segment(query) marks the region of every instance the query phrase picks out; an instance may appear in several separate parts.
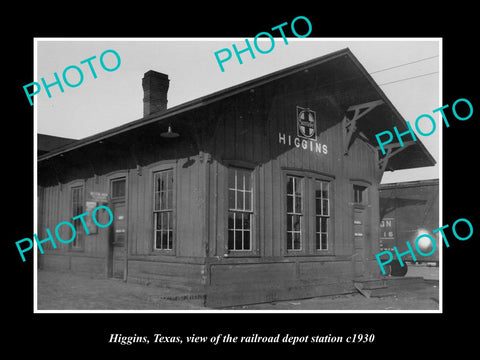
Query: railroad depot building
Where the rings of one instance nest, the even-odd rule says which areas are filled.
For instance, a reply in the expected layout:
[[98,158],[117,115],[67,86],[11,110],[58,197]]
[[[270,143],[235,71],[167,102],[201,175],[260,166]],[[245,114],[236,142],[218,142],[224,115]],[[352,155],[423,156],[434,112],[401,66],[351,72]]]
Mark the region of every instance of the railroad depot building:
[[[379,250],[380,221],[379,186],[384,171],[430,166],[436,162],[419,140],[402,147],[397,143],[389,143],[387,156],[383,156],[377,147],[375,134],[397,126],[400,133],[408,130],[405,121],[350,50],[344,49],[167,109],[168,76],[154,71],[145,72],[142,82],[144,93],[144,115],[141,119],[60,147],[38,157],[38,239],[47,238],[46,230],[104,203],[113,211],[115,221],[107,228],[91,229],[87,236],[80,220],[76,220],[77,237],[68,244],[59,243],[39,257],[39,267],[61,271],[86,272],[138,282],[178,288],[204,296],[206,306],[214,307],[353,292],[355,281],[378,278],[381,272],[374,256]],[[61,238],[69,240],[68,227],[62,227]]]

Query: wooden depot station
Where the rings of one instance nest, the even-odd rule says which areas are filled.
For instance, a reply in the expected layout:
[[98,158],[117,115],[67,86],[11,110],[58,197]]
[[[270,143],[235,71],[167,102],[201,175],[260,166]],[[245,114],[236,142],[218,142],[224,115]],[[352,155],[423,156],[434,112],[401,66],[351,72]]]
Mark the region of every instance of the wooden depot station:
[[406,122],[349,49],[343,49],[171,108],[167,109],[168,76],[154,71],[145,72],[142,84],[144,91],[144,115],[141,119],[53,149],[38,157],[39,240],[47,237],[45,230],[86,211],[87,206],[105,204],[114,212],[114,223],[108,228],[86,234],[79,220],[74,223],[78,233],[74,241],[45,251],[39,258],[40,268],[62,271],[82,272],[181,289],[192,294],[203,294],[208,308],[353,292],[355,282],[381,277],[375,254],[379,252],[380,221],[379,188],[383,171],[432,166],[436,162],[419,140],[406,147],[390,143],[391,150],[385,157],[380,154],[374,134],[396,126],[401,133],[407,130]]

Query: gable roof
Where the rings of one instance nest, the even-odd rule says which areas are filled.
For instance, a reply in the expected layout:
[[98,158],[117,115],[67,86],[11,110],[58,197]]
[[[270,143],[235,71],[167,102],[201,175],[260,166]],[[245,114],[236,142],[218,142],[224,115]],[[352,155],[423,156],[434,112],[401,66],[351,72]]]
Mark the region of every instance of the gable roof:
[[[367,115],[359,128],[372,146],[377,146],[375,134],[382,131],[392,130],[395,125],[401,133],[408,129],[404,119],[373,79],[348,48],[345,48],[251,80],[184,103],[166,110],[160,113],[153,114],[122,125],[73,142],[38,157],[39,162],[49,159],[62,154],[150,124],[165,122],[175,116],[186,112],[250,90],[273,81],[303,72],[321,73],[322,87],[330,87],[335,93],[339,104],[346,109],[350,105],[356,105],[379,99],[383,100],[386,106],[379,106],[375,116]],[[418,138],[415,143],[389,159],[388,169],[395,170],[435,165],[435,160]]]
[[38,154],[44,154],[49,152],[60,147],[62,147],[76,141],[75,139],[61,137],[37,133],[37,150]]

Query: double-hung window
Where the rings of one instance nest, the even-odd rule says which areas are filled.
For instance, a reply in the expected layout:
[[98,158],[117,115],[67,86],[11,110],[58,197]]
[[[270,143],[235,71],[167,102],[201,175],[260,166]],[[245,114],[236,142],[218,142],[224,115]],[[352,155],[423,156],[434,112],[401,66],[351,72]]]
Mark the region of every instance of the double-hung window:
[[154,173],[154,250],[172,250],[173,248],[174,229],[173,225],[174,215],[173,201],[174,191],[174,173],[173,169],[170,169]]
[[315,180],[315,246],[316,250],[328,250],[328,234],[329,226],[330,210],[329,189],[330,183],[325,181]]
[[331,241],[332,236],[331,215],[331,201],[332,183],[327,176],[320,175],[312,172],[294,171],[293,170],[286,174],[286,201],[285,205],[286,215],[286,250],[289,255],[324,254],[331,254],[333,247]]
[[302,205],[304,194],[303,187],[304,189],[304,180],[302,177],[292,176],[287,176],[287,250],[302,250],[303,234],[302,235],[303,221],[303,209]]
[[228,170],[228,251],[249,251],[253,249],[252,240],[253,210],[253,190],[252,171],[250,170],[230,167]]

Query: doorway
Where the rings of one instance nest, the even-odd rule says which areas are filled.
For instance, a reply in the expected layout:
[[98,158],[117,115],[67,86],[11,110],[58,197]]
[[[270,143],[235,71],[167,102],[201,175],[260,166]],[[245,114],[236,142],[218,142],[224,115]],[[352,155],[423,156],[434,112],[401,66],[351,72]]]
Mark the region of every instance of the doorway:
[[358,207],[354,207],[353,212],[353,253],[354,277],[362,277],[365,272],[365,209]]
[[126,202],[126,178],[119,178],[111,180],[110,185],[111,211],[112,210],[114,218],[109,238],[109,247],[108,276],[115,278],[126,279],[126,263],[127,259],[126,246],[127,235]]

